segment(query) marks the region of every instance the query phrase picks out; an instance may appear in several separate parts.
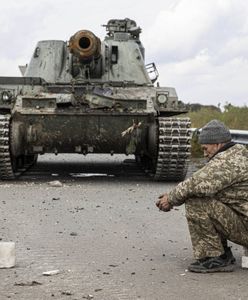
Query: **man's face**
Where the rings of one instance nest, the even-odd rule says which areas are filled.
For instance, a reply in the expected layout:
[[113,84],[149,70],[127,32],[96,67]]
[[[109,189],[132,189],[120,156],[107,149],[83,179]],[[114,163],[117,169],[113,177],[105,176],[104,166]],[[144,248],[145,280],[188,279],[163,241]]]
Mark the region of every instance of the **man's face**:
[[205,157],[209,159],[213,157],[216,152],[220,149],[220,144],[202,144],[201,147],[204,153],[204,157]]

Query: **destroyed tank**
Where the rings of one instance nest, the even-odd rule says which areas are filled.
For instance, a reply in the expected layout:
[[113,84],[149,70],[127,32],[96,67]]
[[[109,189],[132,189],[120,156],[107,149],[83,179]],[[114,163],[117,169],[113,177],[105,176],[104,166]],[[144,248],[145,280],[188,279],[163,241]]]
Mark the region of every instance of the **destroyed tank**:
[[80,30],[70,37],[69,42],[58,40],[49,40],[39,41],[35,49],[29,64],[20,68],[23,73],[23,77],[0,77],[0,179],[14,179],[36,162],[38,154],[48,153],[79,153],[85,155],[91,153],[128,154],[135,155],[137,163],[145,168],[155,180],[171,180],[176,181],[184,179],[187,169],[190,152],[190,119],[175,117],[186,112],[185,106],[178,99],[175,89],[171,87],[161,87],[154,84],[158,77],[158,73],[154,63],[145,65],[145,50],[140,40],[141,28],[137,26],[135,21],[128,19],[112,19],[105,25],[107,33],[103,42],[89,30]]

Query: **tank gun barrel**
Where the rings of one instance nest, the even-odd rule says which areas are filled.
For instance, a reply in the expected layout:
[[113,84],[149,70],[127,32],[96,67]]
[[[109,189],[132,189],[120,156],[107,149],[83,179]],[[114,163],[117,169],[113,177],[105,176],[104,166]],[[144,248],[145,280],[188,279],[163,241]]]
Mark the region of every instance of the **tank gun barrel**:
[[86,30],[82,30],[77,32],[70,38],[69,43],[69,48],[70,52],[76,56],[83,62],[92,61],[94,57],[96,59],[100,57],[101,53],[101,40],[90,31]]

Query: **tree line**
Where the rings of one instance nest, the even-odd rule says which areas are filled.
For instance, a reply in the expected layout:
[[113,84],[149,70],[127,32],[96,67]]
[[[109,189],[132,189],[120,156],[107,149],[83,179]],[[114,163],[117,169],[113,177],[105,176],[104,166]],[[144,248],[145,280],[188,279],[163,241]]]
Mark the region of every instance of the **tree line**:
[[[213,119],[217,119],[221,121],[228,127],[231,129],[248,130],[248,107],[246,106],[241,107],[235,106],[227,102],[222,111],[220,107],[210,106],[205,106],[193,104],[188,106],[189,112],[185,115],[191,119],[191,128],[200,128]],[[200,145],[198,143],[196,134],[192,139],[192,157],[198,157],[202,156],[202,153]]]

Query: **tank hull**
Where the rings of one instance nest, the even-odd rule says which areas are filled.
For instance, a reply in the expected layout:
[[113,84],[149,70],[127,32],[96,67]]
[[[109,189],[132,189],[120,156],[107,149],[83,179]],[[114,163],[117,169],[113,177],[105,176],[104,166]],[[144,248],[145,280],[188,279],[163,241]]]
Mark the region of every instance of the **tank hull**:
[[[124,153],[129,154],[128,147],[135,137],[135,148],[132,152],[134,153],[147,152],[148,128],[156,122],[155,118],[146,114],[95,113],[90,114],[77,112],[67,113],[55,113],[46,114],[44,113],[17,114],[12,117],[11,124],[11,135],[14,137],[11,144],[13,156],[18,156],[23,154],[62,153],[108,153],[112,154],[117,153]],[[124,133],[127,129],[132,130],[132,135]],[[134,128],[135,124],[139,124],[139,128]]]

